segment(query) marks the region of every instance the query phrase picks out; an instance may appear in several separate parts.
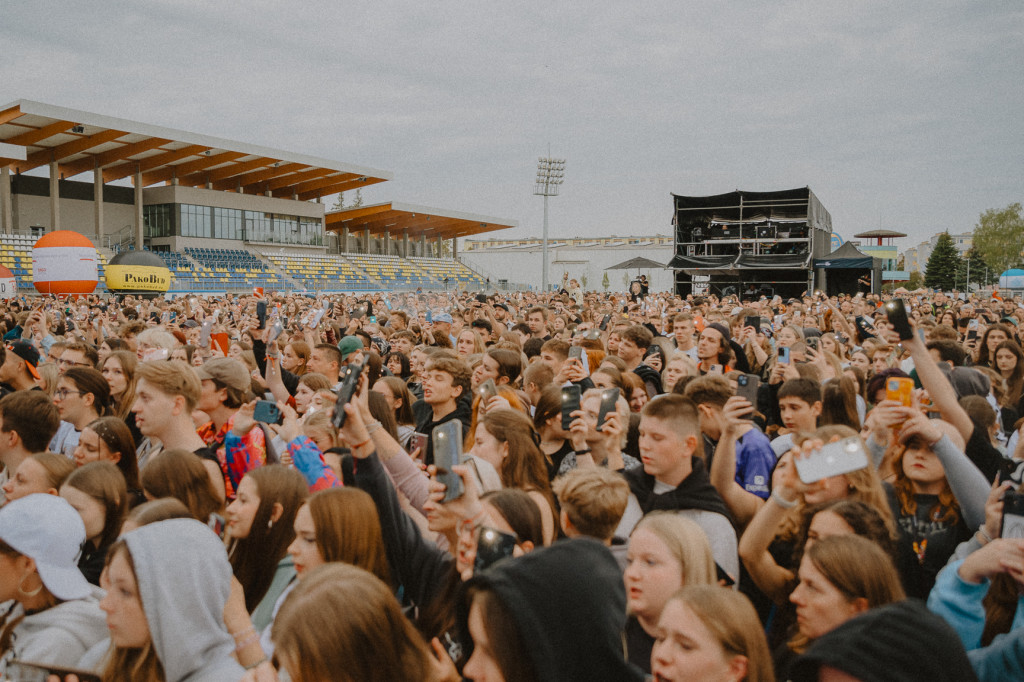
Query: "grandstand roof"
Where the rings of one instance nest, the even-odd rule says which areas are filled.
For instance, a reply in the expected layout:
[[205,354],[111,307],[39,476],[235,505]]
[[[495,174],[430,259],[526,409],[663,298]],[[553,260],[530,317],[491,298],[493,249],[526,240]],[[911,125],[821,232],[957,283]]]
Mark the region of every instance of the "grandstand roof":
[[13,172],[24,172],[56,161],[64,180],[101,167],[104,183],[127,178],[141,170],[143,187],[175,180],[182,186],[205,186],[209,182],[214,190],[264,194],[271,191],[272,196],[308,200],[389,180],[394,176],[389,172],[183,131],[25,100],[18,100],[0,107],[0,143],[24,147],[27,155],[0,155],[0,167],[9,166]]
[[337,231],[346,228],[352,231],[370,230],[371,235],[380,235],[386,232],[393,238],[400,238],[407,230],[410,238],[419,238],[422,234],[431,239],[440,237],[446,240],[515,227],[519,222],[487,216],[450,211],[423,206],[393,202],[338,210],[326,213],[325,229]]

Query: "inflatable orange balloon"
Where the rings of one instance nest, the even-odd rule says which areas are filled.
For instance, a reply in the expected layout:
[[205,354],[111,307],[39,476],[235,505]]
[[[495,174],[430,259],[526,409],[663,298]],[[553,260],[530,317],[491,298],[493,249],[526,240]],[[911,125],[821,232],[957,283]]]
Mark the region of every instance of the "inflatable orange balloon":
[[95,248],[91,241],[83,235],[74,231],[58,230],[45,235],[36,242],[33,248],[33,283],[37,291],[46,294],[88,294],[94,291],[98,283],[98,256]]

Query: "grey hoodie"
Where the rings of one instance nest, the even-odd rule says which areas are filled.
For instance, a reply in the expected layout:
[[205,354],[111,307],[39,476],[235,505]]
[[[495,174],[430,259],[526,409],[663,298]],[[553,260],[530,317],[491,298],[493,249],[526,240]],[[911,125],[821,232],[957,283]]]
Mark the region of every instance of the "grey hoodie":
[[144,526],[124,536],[133,561],[139,590],[155,650],[163,666],[167,682],[235,682],[242,678],[245,671],[231,656],[235,645],[223,622],[223,611],[229,596],[232,571],[222,542],[206,525],[191,519],[173,519]]
[[[11,647],[0,662],[0,673],[6,671],[8,660],[15,659],[36,663],[47,663],[62,667],[76,667],[80,659],[88,649],[108,636],[104,613],[98,605],[104,593],[98,588],[94,588],[89,596],[84,599],[67,601],[45,610],[25,617],[14,629]],[[11,621],[23,613],[21,605],[15,605],[7,619]]]

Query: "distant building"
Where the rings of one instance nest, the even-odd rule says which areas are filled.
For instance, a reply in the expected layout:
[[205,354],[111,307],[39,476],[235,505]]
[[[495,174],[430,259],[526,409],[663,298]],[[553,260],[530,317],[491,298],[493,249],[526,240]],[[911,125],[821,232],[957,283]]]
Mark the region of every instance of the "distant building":
[[[612,266],[638,256],[648,258],[665,266],[673,257],[673,237],[663,235],[614,236],[606,237],[579,237],[548,239],[549,280],[554,287],[560,284],[564,273],[577,280],[589,291],[604,291],[603,280],[607,272],[609,292],[624,291],[639,272],[647,276],[652,291],[671,291],[674,287],[674,273],[668,269],[654,269],[606,270]],[[491,280],[492,285],[518,285],[534,289],[540,288],[543,259],[543,239],[530,237],[521,239],[466,239],[461,245],[459,260]]]
[[[904,259],[904,270],[911,272],[917,271],[924,274],[926,270],[928,261],[941,233],[937,233],[929,240],[907,249],[901,254]],[[956,234],[950,234],[954,244],[961,255],[965,254],[972,246],[973,235],[972,231]]]

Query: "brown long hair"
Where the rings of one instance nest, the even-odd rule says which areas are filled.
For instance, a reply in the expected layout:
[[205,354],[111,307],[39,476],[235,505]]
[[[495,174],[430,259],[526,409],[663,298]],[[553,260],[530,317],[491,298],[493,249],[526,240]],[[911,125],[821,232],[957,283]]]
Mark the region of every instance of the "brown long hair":
[[[892,484],[900,505],[901,513],[908,516],[916,515],[917,505],[913,482],[907,476],[903,467],[904,458],[909,445],[905,443],[893,445],[890,449],[893,454],[892,461],[895,477]],[[946,478],[944,478],[942,491],[938,494],[938,501],[929,512],[929,517],[932,521],[941,522],[951,525],[956,524],[960,518],[960,506]]]
[[141,481],[144,491],[152,498],[174,497],[182,501],[196,520],[207,523],[211,514],[221,512],[222,504],[204,465],[199,457],[193,453],[182,449],[172,449],[161,453],[148,462],[142,473]]
[[124,477],[126,485],[129,490],[136,490],[140,488],[138,463],[136,453],[136,446],[130,430],[123,420],[116,416],[108,416],[97,419],[86,427],[95,432],[111,453],[119,453],[117,467]]
[[[829,583],[850,601],[863,598],[870,609],[906,599],[899,575],[891,557],[876,543],[864,537],[852,534],[824,538],[814,543],[805,553],[804,560],[810,561]],[[801,654],[810,642],[806,636],[798,633],[789,643],[790,649]]]
[[294,682],[311,682],[330,679],[340,682],[390,682],[396,680],[414,680],[429,682],[436,680],[430,653],[422,639],[402,612],[388,585],[373,574],[359,567],[342,563],[331,563],[316,568],[296,586],[282,606],[273,624],[272,633],[276,655],[282,658]]
[[316,544],[325,562],[342,562],[368,570],[387,584],[391,584],[390,575],[379,517],[373,500],[368,493],[356,488],[336,487],[320,491],[310,496],[307,502],[316,532]]
[[827,380],[822,387],[822,410],[819,422],[820,426],[833,425],[845,425],[859,431],[861,425],[856,403],[856,386],[850,378],[845,376]]
[[117,359],[119,363],[126,380],[126,387],[123,393],[117,397],[113,397],[114,405],[114,415],[122,419],[128,418],[131,414],[131,409],[135,401],[135,395],[137,383],[136,370],[138,363],[137,354],[124,350],[113,350],[100,366],[104,367],[113,358]]
[[[166,679],[162,664],[159,659],[151,638],[140,648],[124,648],[112,646],[102,676],[103,682],[119,682],[123,680],[133,680],[133,682],[162,682]],[[120,540],[113,545],[107,555],[105,563],[105,571],[117,555],[123,555],[137,582],[137,575],[132,557],[124,540]]]
[[97,543],[98,548],[112,545],[119,536],[124,519],[128,511],[128,497],[126,484],[123,475],[113,463],[105,461],[97,461],[86,464],[75,470],[68,476],[63,485],[77,489],[100,503],[104,508],[104,526]]
[[[247,537],[232,540],[228,548],[229,559],[235,576],[243,586],[247,610],[251,613],[257,607],[272,583],[277,567],[295,536],[293,524],[296,513],[308,496],[308,488],[304,478],[297,470],[278,464],[257,467],[246,474],[255,484],[260,501]],[[282,514],[275,523],[270,523],[275,503],[282,506]]]
[[543,455],[537,444],[538,437],[529,418],[519,410],[502,408],[487,412],[483,420],[484,428],[499,442],[508,444],[508,455],[502,461],[499,472],[503,487],[521,488],[528,491],[536,490],[550,496],[551,492]]

